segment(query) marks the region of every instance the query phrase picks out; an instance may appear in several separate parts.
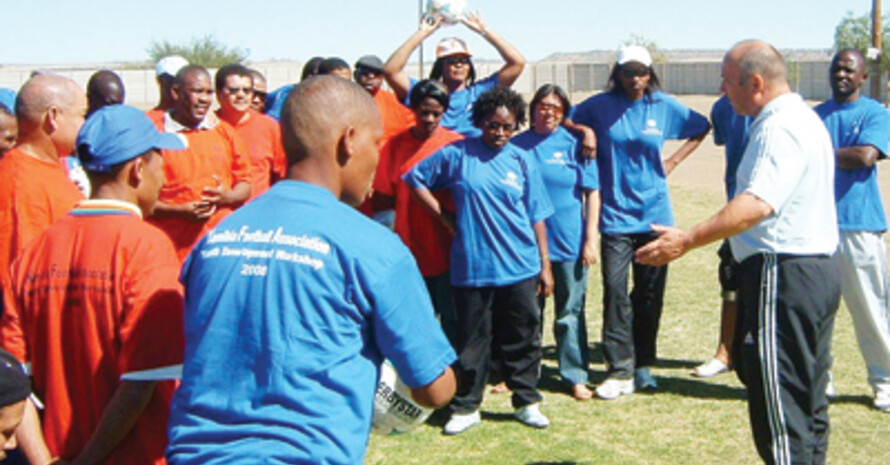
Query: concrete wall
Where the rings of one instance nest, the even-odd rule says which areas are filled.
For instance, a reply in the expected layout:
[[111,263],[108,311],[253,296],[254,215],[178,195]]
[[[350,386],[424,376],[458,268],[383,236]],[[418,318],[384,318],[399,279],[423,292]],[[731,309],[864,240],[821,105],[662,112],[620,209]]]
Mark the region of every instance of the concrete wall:
[[[567,90],[573,98],[581,98],[604,89],[608,81],[610,65],[601,63],[543,63],[530,63],[514,85],[515,89],[527,96],[532,95],[537,88],[546,83],[555,83]],[[676,63],[659,63],[654,66],[663,87],[668,93],[715,95],[719,93],[720,80],[720,63],[713,61],[697,62],[689,61]],[[93,67],[85,66],[71,67],[57,66],[44,69],[67,76],[84,86],[94,70],[104,67],[111,69],[121,75],[125,83],[128,103],[143,108],[150,108],[159,99],[153,69],[130,69],[120,66],[97,65]],[[809,100],[825,100],[831,96],[827,80],[829,63],[825,61],[807,62],[794,62],[789,64],[789,80],[793,88]],[[302,66],[301,62],[266,62],[251,65],[266,74],[270,89],[298,81]],[[18,89],[31,73],[31,68],[24,66],[0,66],[0,87]],[[480,79],[500,69],[501,64],[489,62],[476,63],[477,75]],[[409,65],[405,71],[412,77],[419,76],[417,65]],[[425,65],[424,72],[428,73],[432,65]],[[869,86],[866,82],[863,92],[868,93]]]

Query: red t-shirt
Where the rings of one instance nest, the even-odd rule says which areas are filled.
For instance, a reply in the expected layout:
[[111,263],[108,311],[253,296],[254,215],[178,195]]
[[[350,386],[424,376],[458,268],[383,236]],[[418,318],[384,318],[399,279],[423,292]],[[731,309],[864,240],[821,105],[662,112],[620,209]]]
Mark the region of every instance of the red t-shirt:
[[[201,200],[203,188],[217,186],[214,176],[218,177],[224,186],[230,189],[237,183],[243,181],[250,183],[250,168],[246,150],[240,137],[232,126],[220,120],[213,128],[205,128],[187,129],[177,132],[188,139],[188,147],[182,151],[163,151],[165,181],[158,200],[173,206]],[[196,222],[178,218],[165,218],[151,217],[148,221],[166,232],[171,239],[181,261],[185,259],[192,248],[207,230],[211,229],[234,209],[230,206],[220,206],[208,221]],[[166,116],[157,125],[159,130],[164,131]]]
[[84,198],[82,193],[70,180],[59,163],[41,160],[28,155],[17,148],[12,148],[0,160],[0,282],[7,283],[10,265],[25,246],[35,237],[41,233],[52,223],[66,214],[76,203]]
[[415,116],[412,110],[398,101],[397,97],[393,92],[382,89],[380,89],[372,96],[379,109],[381,116],[383,128],[383,144],[392,137],[415,125]]
[[[407,130],[391,138],[382,150],[374,184],[375,193],[395,197],[395,231],[412,252],[424,277],[438,276],[449,270],[450,247],[453,237],[438,220],[428,212],[411,196],[410,188],[400,177],[409,170],[442,147],[463,138],[463,136],[440,126],[427,140],[418,140]],[[450,191],[444,190],[434,193],[444,209],[454,212]]]
[[[52,455],[73,459],[85,446],[123,376],[144,380],[172,379],[183,358],[182,289],[178,282],[179,262],[170,241],[163,232],[143,222],[135,206],[121,202],[83,201],[65,217],[52,225],[23,251],[12,268],[11,279],[13,292],[0,327],[4,347],[21,360],[31,363],[35,392],[44,403],[43,433]],[[167,442],[166,427],[175,382],[163,381],[158,384],[153,396],[131,431],[103,464],[164,464],[163,453]],[[162,368],[172,369],[173,373],[157,373]]]
[[245,145],[249,156],[251,177],[251,198],[258,196],[267,190],[271,186],[273,178],[277,180],[286,177],[287,163],[282,143],[279,123],[270,117],[249,109],[247,120],[240,122],[225,121],[233,126]]

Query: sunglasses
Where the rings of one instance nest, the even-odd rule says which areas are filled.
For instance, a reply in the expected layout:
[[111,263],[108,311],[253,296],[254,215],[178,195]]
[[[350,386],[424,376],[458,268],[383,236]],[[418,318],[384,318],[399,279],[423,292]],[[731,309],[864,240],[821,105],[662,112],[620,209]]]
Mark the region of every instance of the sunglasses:
[[267,92],[254,89],[253,88],[253,92],[254,96],[264,100],[266,99],[268,93]]
[[457,65],[455,64],[470,65],[470,58],[465,56],[461,56],[459,57],[447,57],[442,60],[443,64],[448,65]]
[[383,71],[376,69],[364,67],[359,67],[356,69],[356,73],[362,75],[381,75]]
[[549,111],[555,114],[561,114],[565,111],[561,105],[557,105],[546,103],[540,103],[536,105],[536,109],[541,112],[547,112]]
[[507,133],[511,133],[515,131],[517,125],[513,124],[503,124],[492,121],[483,123],[484,128],[491,131],[496,132],[500,129]]
[[226,87],[227,92],[230,94],[237,94],[239,91],[244,93],[245,94],[251,94],[254,90],[250,87]]
[[621,71],[622,75],[626,78],[630,78],[644,76],[650,74],[650,68],[648,67],[638,68],[622,68]]

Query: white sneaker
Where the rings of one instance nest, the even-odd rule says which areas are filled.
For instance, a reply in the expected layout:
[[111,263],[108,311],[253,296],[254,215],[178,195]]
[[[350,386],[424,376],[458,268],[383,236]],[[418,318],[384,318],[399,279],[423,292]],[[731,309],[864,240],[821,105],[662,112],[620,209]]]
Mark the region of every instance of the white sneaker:
[[831,399],[835,398],[837,394],[833,381],[833,376],[831,370],[828,373],[828,382],[826,386],[825,392],[827,399]]
[[514,413],[514,417],[519,421],[525,425],[535,428],[543,429],[548,427],[550,423],[548,418],[540,412],[538,403],[533,403],[517,409]]
[[708,361],[698,366],[693,370],[692,375],[701,378],[711,378],[729,371],[729,366],[716,358],[713,358]]
[[605,400],[612,400],[624,395],[628,395],[634,393],[634,379],[629,379],[625,380],[609,378],[595,389],[595,391],[598,397]]
[[890,412],[890,391],[884,390],[876,392],[874,402],[873,400],[873,405],[876,409],[881,410],[886,412]]
[[473,412],[468,414],[462,414],[454,413],[444,427],[443,432],[447,435],[457,435],[480,423],[481,421],[481,416],[479,410]]

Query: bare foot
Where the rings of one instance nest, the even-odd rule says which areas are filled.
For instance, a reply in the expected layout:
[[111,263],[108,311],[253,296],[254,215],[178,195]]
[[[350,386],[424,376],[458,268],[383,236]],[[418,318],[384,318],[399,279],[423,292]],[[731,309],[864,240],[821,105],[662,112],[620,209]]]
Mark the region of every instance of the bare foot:
[[593,396],[593,391],[586,386],[588,385],[581,383],[573,385],[572,390],[573,397],[577,400],[582,401],[591,399]]
[[510,392],[510,390],[507,386],[505,382],[500,382],[492,387],[490,392],[494,394],[498,394]]

